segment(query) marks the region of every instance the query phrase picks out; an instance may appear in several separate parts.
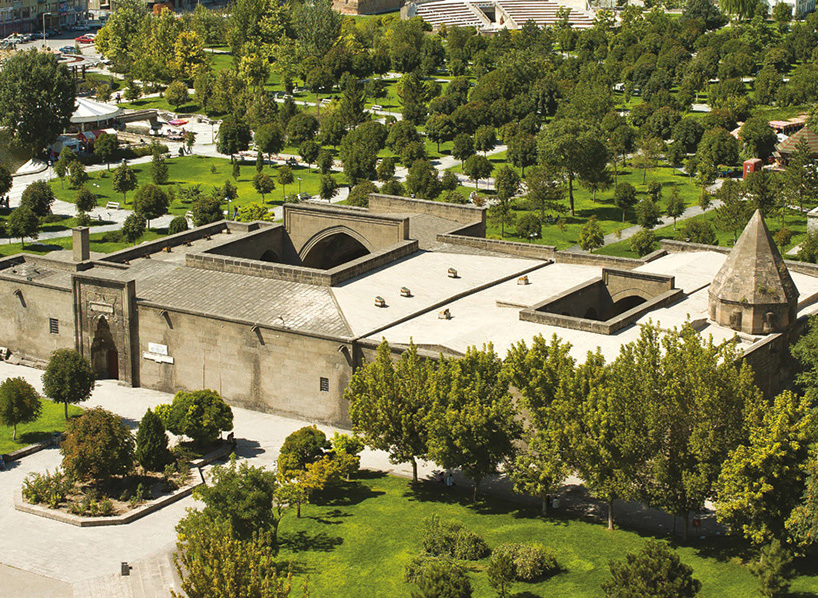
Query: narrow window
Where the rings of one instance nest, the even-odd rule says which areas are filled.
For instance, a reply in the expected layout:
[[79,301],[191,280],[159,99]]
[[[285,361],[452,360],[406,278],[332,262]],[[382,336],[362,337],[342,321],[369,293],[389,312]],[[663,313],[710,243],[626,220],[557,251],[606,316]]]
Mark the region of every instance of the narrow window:
[[329,390],[329,382],[328,378],[324,377],[320,377],[320,391],[323,392],[328,392]]
[[54,318],[49,318],[49,330],[50,334],[59,334],[59,324],[58,319]]

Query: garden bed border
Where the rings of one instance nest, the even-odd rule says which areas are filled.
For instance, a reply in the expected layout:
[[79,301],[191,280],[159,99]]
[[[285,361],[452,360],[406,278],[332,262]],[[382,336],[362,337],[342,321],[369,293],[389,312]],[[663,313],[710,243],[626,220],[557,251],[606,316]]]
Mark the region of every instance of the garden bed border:
[[198,459],[192,460],[190,464],[198,473],[200,479],[192,482],[168,495],[153,500],[146,504],[121,515],[101,517],[84,517],[61,511],[37,504],[30,504],[23,499],[22,489],[16,489],[14,497],[14,506],[15,510],[31,514],[80,527],[94,527],[124,525],[132,522],[190,495],[196,487],[205,484],[204,475],[201,470],[203,466],[229,455],[235,447],[231,443],[225,442],[222,446]]

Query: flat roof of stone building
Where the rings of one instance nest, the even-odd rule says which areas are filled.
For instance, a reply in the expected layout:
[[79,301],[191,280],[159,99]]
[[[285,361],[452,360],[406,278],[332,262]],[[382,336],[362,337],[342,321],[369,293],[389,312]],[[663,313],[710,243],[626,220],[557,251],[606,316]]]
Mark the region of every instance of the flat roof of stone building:
[[[676,286],[687,293],[680,301],[650,311],[622,330],[610,335],[519,320],[520,305],[533,305],[601,275],[601,267],[557,263],[542,267],[528,274],[529,285],[518,285],[515,278],[452,301],[432,311],[396,324],[368,337],[372,341],[379,342],[384,338],[393,344],[408,344],[410,340],[417,344],[444,347],[456,352],[464,352],[470,347],[491,343],[502,357],[512,345],[522,340],[528,342],[541,333],[546,339],[555,334],[572,345],[572,355],[579,360],[584,360],[588,351],[595,351],[598,346],[607,359],[615,359],[621,345],[636,339],[639,335],[639,325],[651,322],[667,329],[679,327],[689,320],[704,336],[711,335],[717,343],[737,336],[734,330],[714,324],[708,320],[708,285],[726,258],[725,254],[706,252],[671,253],[639,268],[638,271],[676,276]],[[798,316],[818,312],[818,278],[796,273],[791,273],[803,301]],[[745,350],[764,336],[739,335],[740,347]],[[438,319],[439,310],[449,308],[451,319]]]

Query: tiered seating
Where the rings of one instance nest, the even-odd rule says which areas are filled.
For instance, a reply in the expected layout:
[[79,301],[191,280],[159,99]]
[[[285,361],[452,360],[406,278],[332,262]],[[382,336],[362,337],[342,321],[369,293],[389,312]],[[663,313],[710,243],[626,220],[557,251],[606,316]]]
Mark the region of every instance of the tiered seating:
[[[561,5],[554,2],[539,0],[497,0],[497,4],[521,27],[529,20],[533,20],[540,27],[554,25],[557,21],[557,13]],[[581,29],[593,27],[593,19],[580,11],[572,10],[569,16],[569,21],[574,28]]]
[[435,28],[437,28],[444,24],[448,27],[479,27],[483,24],[467,5],[466,1],[460,0],[441,0],[441,1],[425,3],[418,6],[417,15],[430,24]]

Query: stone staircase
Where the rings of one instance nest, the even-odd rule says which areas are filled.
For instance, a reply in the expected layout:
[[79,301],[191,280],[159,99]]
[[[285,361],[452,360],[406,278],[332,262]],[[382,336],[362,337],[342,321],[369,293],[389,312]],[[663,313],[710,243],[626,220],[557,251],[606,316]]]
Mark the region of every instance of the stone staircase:
[[172,557],[172,552],[161,552],[132,563],[130,575],[124,577],[118,573],[104,575],[74,584],[73,593],[74,598],[169,598],[171,589],[180,592],[180,581]]

